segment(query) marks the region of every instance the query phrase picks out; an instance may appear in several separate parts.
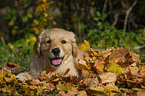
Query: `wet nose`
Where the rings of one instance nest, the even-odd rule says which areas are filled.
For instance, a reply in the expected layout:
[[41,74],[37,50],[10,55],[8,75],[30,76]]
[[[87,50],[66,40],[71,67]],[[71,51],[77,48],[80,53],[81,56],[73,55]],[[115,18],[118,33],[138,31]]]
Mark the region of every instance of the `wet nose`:
[[52,51],[52,52],[55,56],[59,55],[60,51],[60,49],[58,48],[54,48]]

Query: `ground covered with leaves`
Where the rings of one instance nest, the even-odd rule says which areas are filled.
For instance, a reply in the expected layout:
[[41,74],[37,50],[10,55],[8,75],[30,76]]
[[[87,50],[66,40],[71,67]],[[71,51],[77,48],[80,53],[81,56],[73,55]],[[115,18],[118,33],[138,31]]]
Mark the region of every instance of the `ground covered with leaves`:
[[[18,70],[19,72],[19,66],[16,64],[11,63],[7,63],[6,62],[5,67],[0,67],[0,95],[8,95],[6,94],[13,95],[47,95],[66,96],[64,95],[71,96],[85,96],[89,95],[112,96],[127,96],[140,96],[144,94],[145,94],[145,63],[141,63],[140,56],[135,53],[129,51],[129,50],[122,48],[111,48],[104,50],[99,50],[91,49],[87,41],[84,41],[84,44],[80,45],[83,50],[87,50],[85,53],[85,59],[83,59],[79,60],[79,64],[75,67],[81,71],[82,73],[82,77],[78,78],[74,77],[69,77],[61,76],[56,72],[54,71],[50,72],[46,70],[42,72],[38,79],[35,79],[23,81],[22,81],[14,76],[16,75],[12,73],[12,70]],[[69,70],[68,68],[65,73],[66,73],[66,75]]]

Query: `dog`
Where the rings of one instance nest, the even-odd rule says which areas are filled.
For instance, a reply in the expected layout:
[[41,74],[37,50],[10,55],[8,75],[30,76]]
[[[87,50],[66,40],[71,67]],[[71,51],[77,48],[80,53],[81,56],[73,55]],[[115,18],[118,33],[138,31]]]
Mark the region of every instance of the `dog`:
[[30,69],[29,73],[36,77],[37,78],[38,74],[39,76],[44,67],[52,68],[53,69],[61,75],[65,75],[64,74],[67,69],[69,69],[69,72],[64,76],[72,76],[79,77],[81,73],[80,74],[79,70],[74,66],[78,64],[78,60],[81,59],[83,59],[83,54],[82,50],[80,50],[76,43],[75,35],[73,32],[67,31],[63,29],[57,28],[54,28],[50,29],[46,29],[42,31],[38,37],[38,38],[34,46],[34,56],[30,65]]

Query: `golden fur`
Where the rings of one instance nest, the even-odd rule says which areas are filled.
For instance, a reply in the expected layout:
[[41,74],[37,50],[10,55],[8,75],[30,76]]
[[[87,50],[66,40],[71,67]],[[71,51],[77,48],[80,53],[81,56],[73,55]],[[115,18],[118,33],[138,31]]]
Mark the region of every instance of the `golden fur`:
[[57,28],[53,28],[51,29],[47,29],[42,31],[41,33],[38,37],[38,39],[34,47],[34,56],[31,64],[30,65],[30,73],[36,77],[38,76],[43,69],[43,68],[47,66],[52,68],[56,71],[61,75],[63,75],[68,68],[71,70],[65,75],[68,76],[75,76],[79,77],[79,73],[77,69],[75,68],[75,64],[77,64],[79,59],[83,58],[83,56],[82,52],[78,47],[76,43],[76,41],[74,33],[72,32],[67,31],[63,29]]

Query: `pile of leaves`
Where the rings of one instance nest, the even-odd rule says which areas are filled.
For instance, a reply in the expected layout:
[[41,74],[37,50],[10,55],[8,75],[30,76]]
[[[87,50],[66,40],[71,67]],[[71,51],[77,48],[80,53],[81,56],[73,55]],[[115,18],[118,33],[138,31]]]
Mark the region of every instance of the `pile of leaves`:
[[[74,96],[85,96],[90,95],[111,96],[115,95],[118,96],[127,95],[131,96],[133,95],[137,96],[141,95],[145,93],[145,63],[141,63],[141,61],[138,55],[126,49],[122,48],[111,48],[104,50],[99,50],[91,49],[89,43],[86,41],[83,42],[85,43],[81,45],[82,50],[87,50],[84,55],[85,55],[85,58],[79,60],[79,64],[75,66],[76,68],[82,72],[82,76],[80,78],[72,77],[66,77],[65,74],[69,73],[69,69],[65,72],[64,76],[61,76],[57,72],[53,71],[51,72],[47,72],[48,70],[43,71],[39,77],[38,79],[31,79],[24,81],[19,80],[21,79],[16,78],[9,68],[9,65],[13,66],[12,65],[7,63],[5,67],[0,67],[0,95],[10,94],[11,95],[55,95],[59,96],[63,95]],[[14,68],[15,66],[18,68],[15,64]]]

